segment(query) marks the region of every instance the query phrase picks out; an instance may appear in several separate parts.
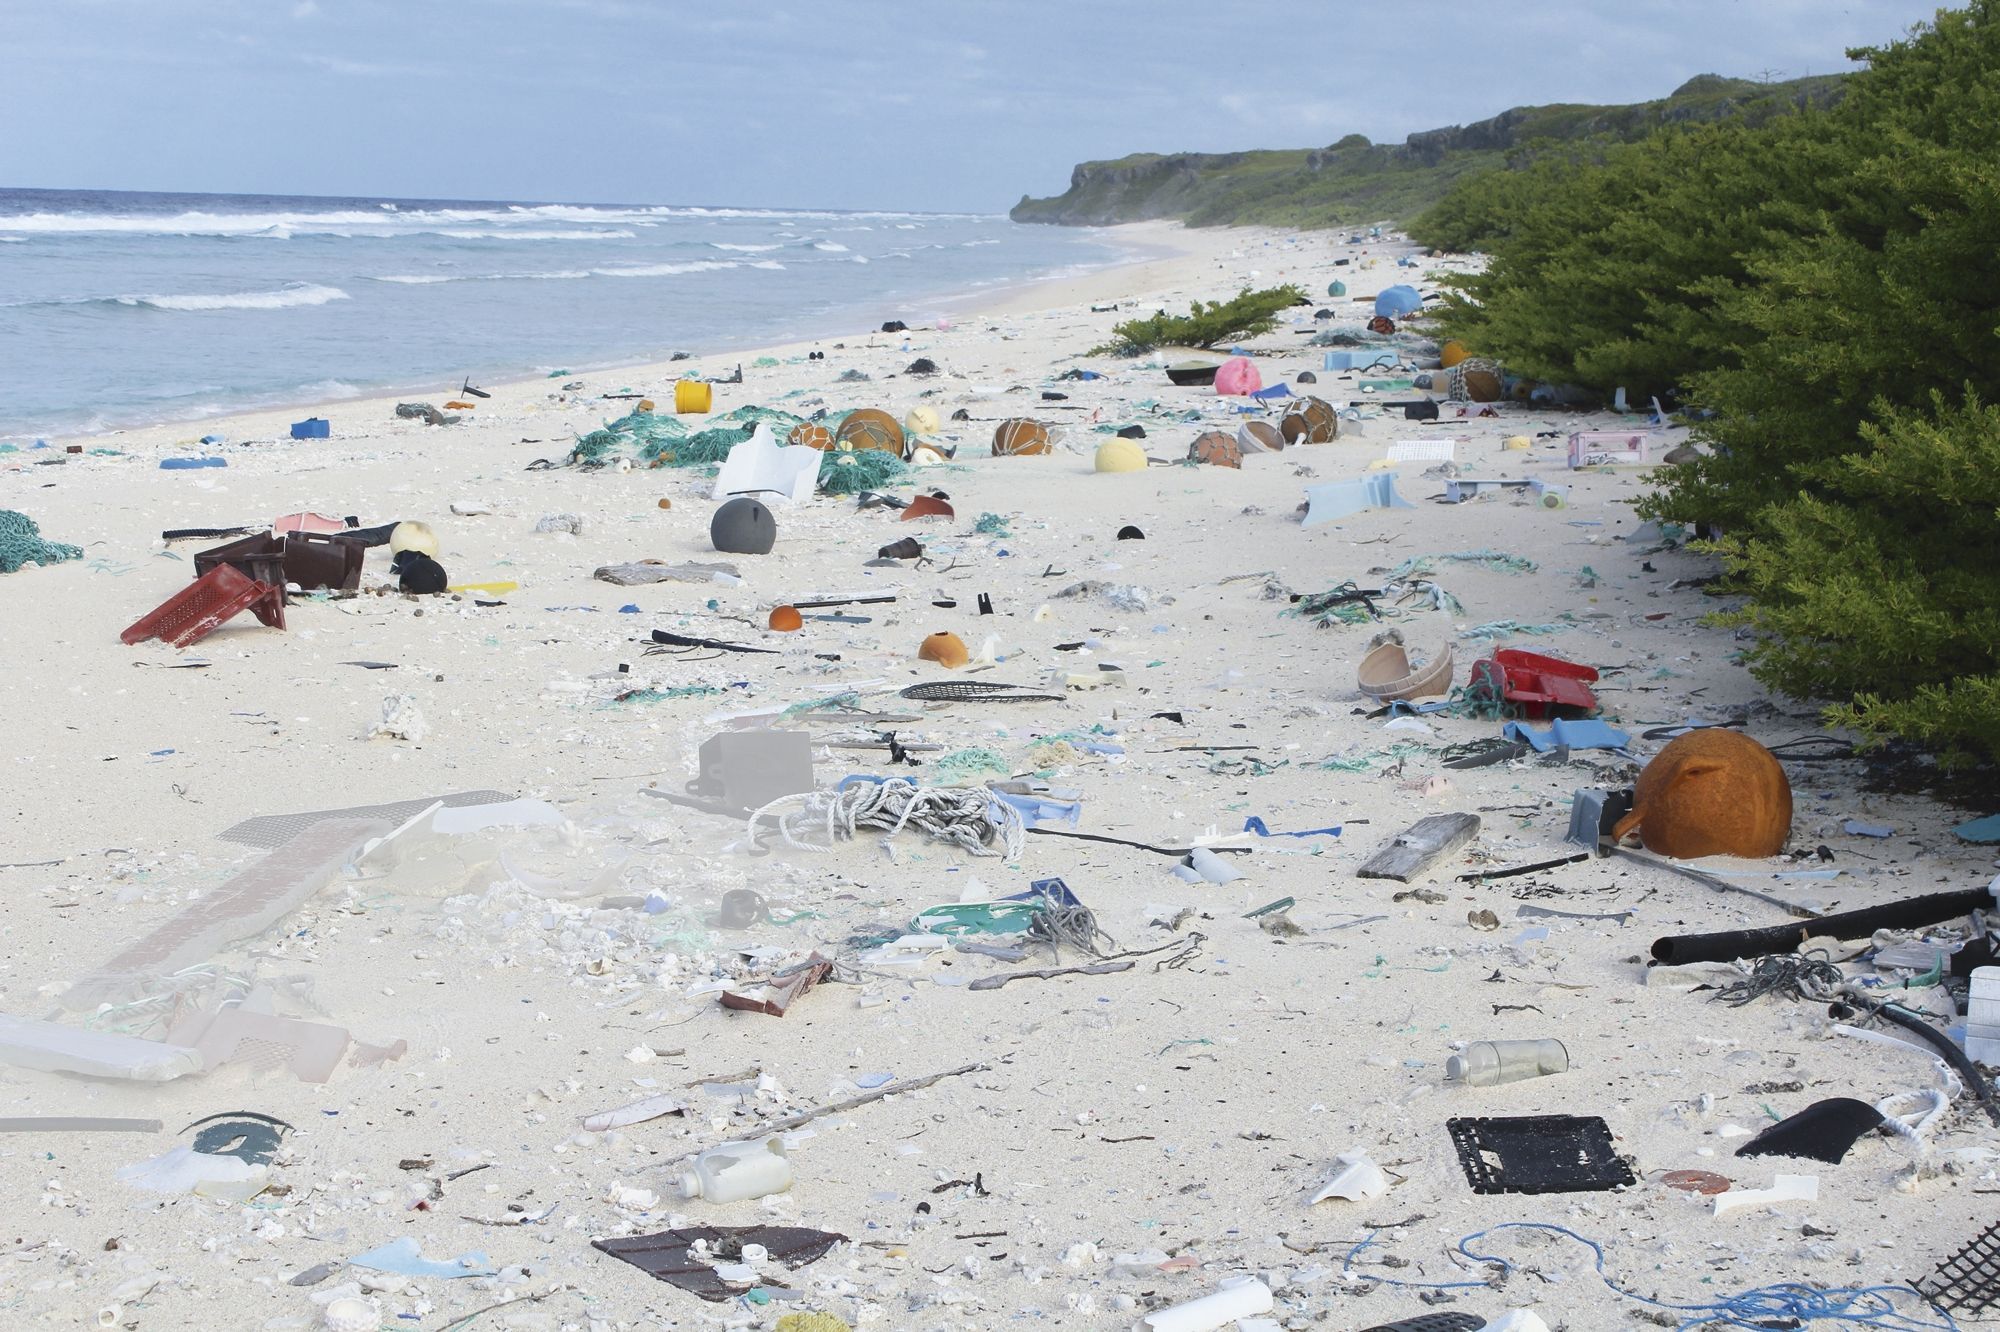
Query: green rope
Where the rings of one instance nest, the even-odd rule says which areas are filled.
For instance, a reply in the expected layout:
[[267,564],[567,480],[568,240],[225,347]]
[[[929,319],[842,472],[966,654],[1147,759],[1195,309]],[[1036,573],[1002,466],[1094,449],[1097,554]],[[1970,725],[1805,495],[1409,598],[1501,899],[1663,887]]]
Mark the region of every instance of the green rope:
[[45,566],[82,557],[82,550],[78,546],[44,541],[35,522],[20,512],[0,509],[0,572],[16,572],[30,562]]

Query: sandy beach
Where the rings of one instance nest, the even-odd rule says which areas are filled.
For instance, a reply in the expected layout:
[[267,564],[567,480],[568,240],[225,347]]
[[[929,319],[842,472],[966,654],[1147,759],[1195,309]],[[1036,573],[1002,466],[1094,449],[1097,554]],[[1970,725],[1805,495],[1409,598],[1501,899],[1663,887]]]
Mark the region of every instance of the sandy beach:
[[[1149,456],[1176,464],[1202,429],[1236,429],[1244,401],[1168,384],[1158,360],[1088,356],[1129,314],[1283,282],[1360,297],[1436,271],[1392,241],[1144,224],[1124,232],[1146,261],[948,304],[948,329],[893,308],[837,339],[500,385],[453,427],[397,419],[388,398],[129,431],[0,456],[0,501],[84,558],[0,576],[5,1014],[151,1038],[226,998],[407,1050],[314,1083],[246,1059],[160,1083],[0,1069],[0,1115],[157,1119],[159,1131],[0,1134],[0,1178],[19,1210],[0,1297],[10,1325],[309,1330],[347,1284],[394,1329],[760,1329],[809,1311],[871,1329],[1117,1328],[1248,1274],[1275,1291],[1272,1327],[1363,1329],[1428,1312],[1527,1310],[1568,1332],[1680,1325],[1735,1293],[1787,1281],[1843,1289],[1917,1280],[1992,1220],[2000,1132],[1962,1095],[1918,1143],[1873,1133],[1837,1163],[1734,1155],[1749,1136],[1827,1096],[1880,1100],[1941,1084],[1923,1050],[1841,1037],[1823,1004],[1713,1001],[1717,972],[1647,969],[1654,938],[1786,922],[1779,906],[1616,857],[1479,883],[1479,872],[1563,858],[1574,791],[1628,786],[1666,727],[1736,719],[1767,745],[1823,733],[1813,708],[1758,687],[1697,581],[1715,569],[1634,516],[1647,468],[1569,469],[1572,430],[1646,430],[1644,419],[1503,404],[1494,416],[1415,421],[1367,408],[1333,441],[1209,465],[1095,473],[1097,444],[1134,422]],[[744,382],[716,385],[715,408],[936,410],[958,462],[912,472],[894,493],[945,490],[956,518],[911,521],[841,496],[779,506],[772,554],[716,555],[706,469],[563,467],[574,441],[690,374],[723,377],[741,362]],[[1018,858],[868,831],[827,851],[749,847],[743,823],[676,805],[707,738],[762,721],[811,730],[819,785],[866,773],[955,788],[1015,776],[1082,793],[1078,832],[1174,849],[1216,840],[1236,881],[1183,882],[1173,857],[1126,844],[1029,834]],[[70,986],[268,854],[220,835],[246,819],[485,791],[552,804],[565,826],[494,835],[509,859],[403,874],[363,861],[268,927],[116,1004],[78,1004]],[[281,632],[242,615],[184,652],[118,634],[189,581],[200,542],[163,542],[165,530],[259,525],[298,511],[431,525],[453,584],[513,587],[430,599],[396,595],[385,549],[369,551],[360,597],[294,596]],[[1794,858],[1736,864],[1741,886],[1824,913],[1985,884],[1994,856],[1949,835],[1965,812],[1862,790],[1854,761],[1792,762]],[[1382,719],[1355,685],[1371,636],[1394,627],[1417,656],[1453,649],[1457,679],[1498,646],[1594,665],[1604,715],[1632,744],[1448,769],[1453,747],[1499,737],[1500,723],[1461,715]],[[1001,898],[1060,877],[1133,967],[971,988],[981,977],[1093,962],[1084,951],[870,953],[928,907]],[[1604,1192],[1474,1193],[1446,1122],[1527,1114],[1601,1117],[1635,1182]],[[836,1232],[847,1241],[799,1269],[761,1268],[751,1297],[708,1304],[592,1247],[593,1239],[760,1223]],[[241,1110],[290,1125],[251,1197],[145,1192],[118,1172],[191,1142],[183,1125]],[[813,1118],[790,1134],[791,1190],[724,1205],[677,1195],[687,1156],[786,1116],[972,1065],[925,1088]],[[1457,476],[1543,481],[1563,502],[1516,487],[1454,505],[1430,462],[1394,466],[1402,507],[1301,527],[1306,486],[1374,475],[1396,442],[1449,439]],[[1420,817],[1479,815],[1478,837],[1416,883],[1355,877],[1359,866]],[[1448,1084],[1444,1061],[1468,1040],[1560,1039],[1568,1071],[1499,1086]],[[1370,397],[1290,326],[1247,342],[1264,380],[1345,404]],[[1448,595],[1389,603],[1382,623],[1316,625],[1291,596],[1421,577]],[[781,1017],[719,1008],[716,991],[819,953],[835,968]],[[1660,1181],[1694,1169],[1762,1190],[1778,1175],[1816,1175],[1818,1199],[1711,1215],[1713,1200]],[[642,560],[732,562],[741,581],[612,586],[594,569]],[[897,691],[944,678],[1048,686],[1057,701],[918,703]],[[401,1277],[347,1261],[402,1239],[479,1275]],[[1348,1152],[1380,1165],[1389,1189],[1368,1201],[1309,1201]],[[986,457],[996,422],[1027,415],[1052,427],[1050,455]],[[918,643],[946,630],[992,661],[969,675],[916,660]],[[810,617],[795,635],[765,628],[776,604],[894,595]],[[658,1095],[683,1112],[598,1132],[583,1120]],[[645,652],[656,628],[765,650]],[[397,696],[422,713],[420,740],[370,735]],[[717,921],[724,893],[746,888],[769,909],[743,928]],[[914,534],[930,562],[871,568],[878,547]],[[811,705],[849,697],[864,712],[912,719],[845,725]],[[290,441],[287,424],[317,411],[331,438]],[[892,768],[882,731],[922,762]],[[1686,432],[1650,432],[1655,460]],[[227,467],[161,470],[196,455]]]

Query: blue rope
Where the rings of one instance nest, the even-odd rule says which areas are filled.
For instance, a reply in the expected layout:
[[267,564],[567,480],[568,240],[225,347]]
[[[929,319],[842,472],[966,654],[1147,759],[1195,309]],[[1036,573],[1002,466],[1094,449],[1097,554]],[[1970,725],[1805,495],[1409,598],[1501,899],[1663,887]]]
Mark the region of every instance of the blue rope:
[[[1499,1255],[1475,1252],[1470,1245],[1504,1229],[1543,1231],[1574,1240],[1591,1250],[1595,1272],[1610,1290],[1623,1298],[1660,1309],[1692,1315],[1678,1325],[1678,1332],[1706,1326],[1766,1330],[1778,1319],[1793,1319],[1805,1328],[1821,1321],[1867,1326],[1891,1332],[1963,1332],[1949,1313],[1938,1312],[1939,1321],[1897,1311],[1896,1298],[1922,1302],[1917,1292],[1902,1286],[1837,1287],[1822,1289],[1793,1282],[1749,1289],[1713,1302],[1686,1304],[1659,1301],[1622,1287],[1606,1274],[1604,1247],[1573,1230],[1547,1223],[1509,1221],[1463,1237],[1455,1251],[1474,1263],[1497,1265],[1501,1281],[1515,1271],[1517,1266]],[[1473,1288],[1494,1285],[1493,1281],[1409,1282],[1370,1274],[1363,1279],[1391,1287],[1438,1290]],[[1378,1231],[1371,1231],[1343,1258],[1342,1275],[1349,1275],[1355,1257],[1374,1242]]]

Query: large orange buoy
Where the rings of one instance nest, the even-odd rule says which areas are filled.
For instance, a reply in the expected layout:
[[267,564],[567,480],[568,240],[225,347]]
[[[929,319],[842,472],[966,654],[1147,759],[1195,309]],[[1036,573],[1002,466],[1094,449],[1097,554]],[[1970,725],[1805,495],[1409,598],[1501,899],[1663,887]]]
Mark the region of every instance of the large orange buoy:
[[779,605],[771,610],[768,620],[768,626],[771,630],[779,632],[795,632],[802,628],[802,616],[795,607],[788,605]]
[[1293,403],[1280,419],[1280,430],[1287,444],[1315,444],[1332,442],[1338,435],[1339,418],[1335,409],[1324,400],[1311,396],[1306,396]]
[[994,457],[1049,454],[1052,448],[1047,428],[1037,421],[1025,418],[1003,420],[995,430],[991,452]]
[[803,421],[793,427],[787,438],[787,443],[792,446],[805,446],[824,451],[831,450],[835,443],[833,433],[824,425],[815,421]]
[[1726,728],[1701,728],[1674,738],[1642,771],[1635,786],[1634,809],[1616,824],[1614,834],[1621,838],[1636,828],[1646,849],[1675,859],[1720,854],[1762,859],[1782,851],[1790,834],[1793,810],[1789,780],[1775,756],[1756,740]]
[[1188,450],[1188,459],[1205,464],[1237,469],[1241,468],[1242,450],[1236,439],[1224,431],[1207,431],[1196,437]]
[[861,408],[850,413],[842,421],[834,435],[836,447],[845,450],[878,450],[893,453],[899,458],[904,454],[905,437],[901,425],[886,412],[871,408]]

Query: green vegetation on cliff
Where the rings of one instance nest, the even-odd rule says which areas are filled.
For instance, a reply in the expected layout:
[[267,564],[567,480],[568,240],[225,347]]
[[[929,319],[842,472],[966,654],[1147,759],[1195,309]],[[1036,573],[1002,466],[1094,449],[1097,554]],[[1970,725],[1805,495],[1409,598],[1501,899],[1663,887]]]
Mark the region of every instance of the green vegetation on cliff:
[[1050,199],[1023,198],[1009,214],[1015,221],[1083,225],[1175,218],[1196,226],[1261,224],[1297,228],[1327,228],[1413,216],[1436,203],[1462,181],[1549,159],[1592,160],[1612,146],[1639,140],[1665,126],[1732,120],[1758,125],[1808,105],[1825,105],[1839,99],[1844,75],[1819,76],[1769,84],[1702,74],[1666,98],[1624,106],[1556,105],[1516,108],[1475,124],[1414,133],[1402,145],[1377,145],[1353,134],[1326,148],[1215,153],[1137,154],[1114,161],[1082,163],[1074,169],[1068,192]]

